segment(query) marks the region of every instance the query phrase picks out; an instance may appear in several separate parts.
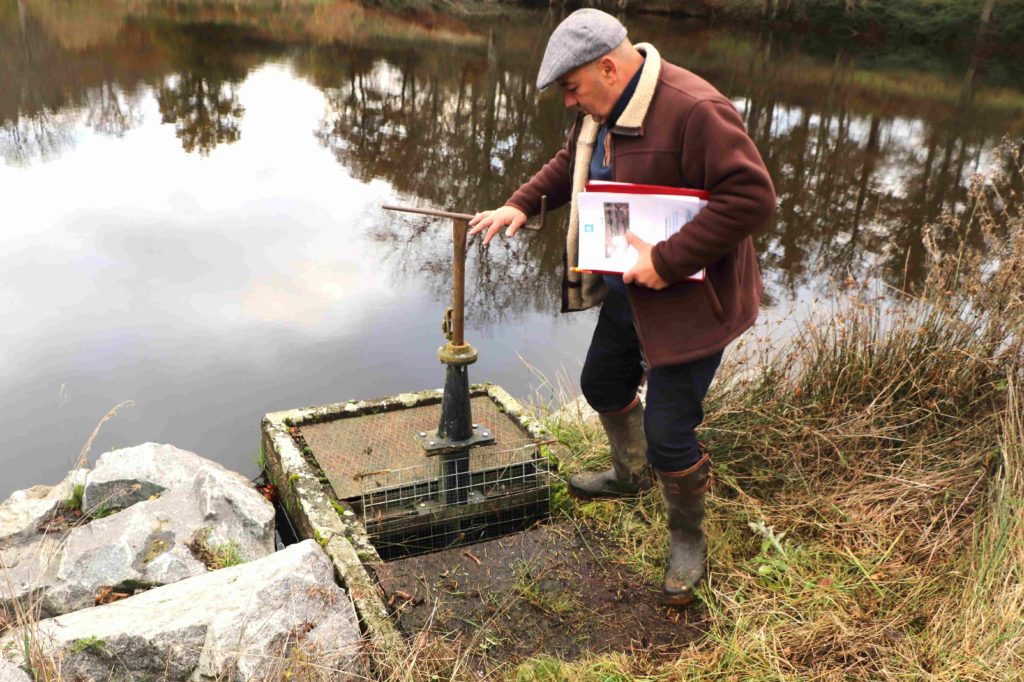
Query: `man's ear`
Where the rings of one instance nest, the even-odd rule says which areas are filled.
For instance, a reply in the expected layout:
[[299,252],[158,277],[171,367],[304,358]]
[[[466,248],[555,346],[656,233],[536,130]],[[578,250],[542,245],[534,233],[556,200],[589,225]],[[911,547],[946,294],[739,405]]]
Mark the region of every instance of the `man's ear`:
[[617,76],[618,70],[617,64],[615,62],[609,55],[604,55],[598,62],[599,73],[602,79],[609,84],[614,83]]

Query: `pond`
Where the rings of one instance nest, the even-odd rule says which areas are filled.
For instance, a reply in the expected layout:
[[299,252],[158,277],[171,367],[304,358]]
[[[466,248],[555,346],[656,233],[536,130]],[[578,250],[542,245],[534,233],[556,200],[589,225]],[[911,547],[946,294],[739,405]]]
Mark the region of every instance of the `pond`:
[[[550,12],[522,10],[480,19],[392,16],[343,0],[307,4],[167,3],[42,0],[0,0],[0,325],[5,340],[0,348],[0,497],[38,482],[54,482],[73,464],[101,416],[123,400],[135,401],[104,425],[91,454],[147,441],[170,442],[255,477],[260,416],[269,411],[439,387],[443,373],[435,355],[450,288],[448,223],[383,213],[381,203],[405,203],[466,212],[495,207],[558,149],[571,118],[556,94],[537,95],[533,83],[546,38],[560,17]],[[627,20],[633,40],[653,42],[665,57],[708,78],[733,100],[764,156],[780,195],[777,221],[759,240],[768,315],[783,319],[794,305],[827,291],[832,280],[870,275],[899,289],[921,277],[923,226],[966,202],[970,175],[990,163],[999,140],[1024,128],[1024,81],[1014,65],[988,62],[982,52],[866,52],[816,36],[749,34],[682,20],[637,17]],[[523,400],[548,400],[561,383],[571,391],[592,329],[593,313],[558,314],[562,212],[555,212],[548,230],[469,249],[466,335],[481,352],[470,379],[499,383]]]

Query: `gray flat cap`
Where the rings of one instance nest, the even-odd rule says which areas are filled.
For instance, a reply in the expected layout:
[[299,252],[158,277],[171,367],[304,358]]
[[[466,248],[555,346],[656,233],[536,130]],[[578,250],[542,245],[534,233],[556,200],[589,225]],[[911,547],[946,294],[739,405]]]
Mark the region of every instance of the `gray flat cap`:
[[627,30],[616,18],[602,11],[590,8],[574,11],[555,28],[548,41],[537,79],[537,88],[543,90],[563,76],[575,69],[599,58],[619,45],[627,37]]

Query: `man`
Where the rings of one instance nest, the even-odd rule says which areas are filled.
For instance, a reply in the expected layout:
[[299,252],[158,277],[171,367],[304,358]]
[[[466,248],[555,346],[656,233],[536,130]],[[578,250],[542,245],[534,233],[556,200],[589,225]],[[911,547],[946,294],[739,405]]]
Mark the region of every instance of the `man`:
[[[611,445],[612,469],[572,476],[568,490],[579,498],[634,495],[653,486],[652,467],[667,503],[670,546],[663,587],[667,604],[689,603],[704,572],[706,544],[702,526],[705,494],[710,484],[710,460],[697,441],[694,429],[703,419],[702,403],[726,346],[756,321],[762,287],[751,235],[766,226],[776,206],[773,186],[760,156],[730,101],[699,76],[663,60],[653,45],[629,43],[625,29],[614,17],[594,9],[581,9],[568,16],[551,35],[538,73],[538,89],[559,84],[567,107],[576,107],[579,113],[566,145],[500,208],[474,215],[470,234],[484,233],[485,245],[502,229],[509,238],[540,208],[541,196],[548,195],[551,207],[571,202],[563,280],[563,312],[602,306],[581,376],[581,390],[601,419]],[[573,271],[578,255],[578,217],[575,197],[589,178],[703,189],[711,194],[707,206],[677,234],[655,245],[626,234],[638,254],[637,263],[621,277],[593,275]],[[646,412],[636,393],[647,370]],[[703,268],[707,276],[700,282],[685,279]]]

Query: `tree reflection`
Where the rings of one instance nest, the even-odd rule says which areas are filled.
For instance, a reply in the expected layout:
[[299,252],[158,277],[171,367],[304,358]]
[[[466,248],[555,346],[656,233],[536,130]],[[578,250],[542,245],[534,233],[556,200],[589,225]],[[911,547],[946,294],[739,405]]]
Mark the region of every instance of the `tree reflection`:
[[174,75],[161,78],[153,84],[163,124],[173,124],[185,151],[207,155],[219,144],[238,142],[244,109],[238,101],[238,86],[251,68],[273,54],[273,49],[251,45],[248,32],[233,29],[229,26],[201,24],[184,29],[164,26],[154,33],[155,40],[170,55]]
[[[732,45],[728,55],[698,51],[680,58],[714,83],[726,83],[763,155],[776,185],[780,205],[774,227],[760,239],[763,267],[774,284],[791,297],[803,286],[854,276],[876,275],[898,288],[915,283],[923,274],[922,230],[944,214],[964,208],[970,174],[980,169],[990,150],[998,143],[1010,120],[1001,112],[977,107],[972,79],[978,62],[974,58],[962,85],[954,80],[940,83],[944,91],[924,97],[905,94],[905,84],[896,78],[878,83],[857,67],[857,59],[837,50],[831,65],[803,64],[800,71],[793,70],[793,59],[772,35],[767,35],[745,50]],[[938,242],[951,249],[958,235],[943,234]]]
[[[788,299],[804,286],[866,273],[879,275],[898,288],[916,280],[923,271],[922,229],[944,213],[964,205],[969,176],[999,139],[1008,122],[999,111],[983,113],[973,103],[975,59],[964,85],[944,83],[944,94],[905,94],[898,78],[879,86],[866,79],[855,58],[838,50],[830,63],[809,63],[770,33],[738,46],[732,37],[719,47],[713,34],[700,33],[668,41],[667,55],[724,88],[737,105],[776,182],[780,206],[774,226],[760,239],[763,265],[770,278],[769,295]],[[532,42],[519,37],[487,46],[489,51],[451,50],[439,58],[436,50],[320,52],[307,54],[299,69],[325,90],[329,106],[316,135],[358,179],[385,178],[407,197],[435,207],[469,212],[498,205],[560,146],[568,118],[555,98],[537,98],[532,82],[537,55],[524,55],[518,46]],[[489,303],[478,315],[497,317],[499,307],[552,309],[557,303],[562,238],[559,230],[551,230],[526,244],[500,247],[478,262],[475,282]],[[439,292],[447,291],[447,252],[423,248],[437,232],[389,222],[374,233],[392,252],[398,273],[414,268]],[[638,33],[658,43],[660,27],[643,25]]]
[[86,107],[85,123],[94,130],[103,134],[119,137],[138,126],[143,119],[138,105],[141,98],[139,91],[128,95],[113,83],[107,82],[87,92],[85,97]]
[[[399,51],[380,62],[378,53],[359,51],[311,54],[298,66],[325,91],[329,106],[316,133],[321,142],[359,179],[386,178],[411,201],[468,213],[500,205],[519,183],[540,167],[561,144],[568,115],[558,103],[547,99],[539,109],[534,97],[533,66],[496,49],[492,41],[487,53],[473,51],[435,56]],[[491,323],[532,310],[557,310],[560,294],[560,268],[563,236],[556,216],[544,233],[524,232],[507,244],[498,240],[487,249],[471,242],[467,312],[476,323]],[[450,246],[450,229],[447,222],[391,218],[376,227],[370,236],[380,244],[397,277],[413,273],[441,298],[450,290]]]
[[[153,51],[132,30],[125,30],[123,13],[104,14],[96,3],[76,7],[75,16],[63,15],[60,7],[50,2],[27,3],[19,0],[17,18],[0,12],[0,80],[5,87],[0,88],[0,154],[9,164],[26,165],[37,159],[47,160],[57,157],[74,144],[76,128],[83,125],[102,134],[120,136],[141,123],[139,105],[142,94],[137,76],[140,64],[146,64]],[[122,43],[131,43],[130,58],[118,59]],[[78,21],[84,16],[101,16],[98,21]],[[116,70],[105,67],[111,61],[117,61]]]
[[202,155],[206,155],[219,144],[236,142],[240,135],[240,122],[245,109],[237,102],[237,90],[234,84],[214,81],[199,74],[189,72],[168,78],[157,88],[156,96],[163,123],[175,124],[176,135],[181,141],[185,152],[197,151]]
[[[146,81],[154,87],[163,122],[173,123],[185,149],[205,154],[219,144],[237,141],[243,109],[237,100],[237,86],[252,66],[266,58],[273,50],[248,43],[249,35],[226,26],[155,23],[148,26],[126,15],[125,7],[108,14],[100,2],[75,7],[80,14],[70,18],[61,12],[58,4],[47,1],[27,3],[19,1],[16,10],[13,4],[0,4],[0,111],[0,153],[8,163],[19,164],[58,156],[74,143],[76,126],[84,126],[101,134],[119,137],[142,123],[140,102],[147,94]],[[94,17],[97,21],[86,21],[81,17]]]
[[17,166],[25,166],[37,157],[46,160],[59,156],[73,142],[73,131],[78,121],[77,113],[42,111],[31,117],[20,117],[13,121],[5,122],[0,129],[0,154],[7,163]]
[[[539,311],[552,312],[558,309],[560,292],[560,250],[550,248],[550,236],[523,229],[513,240],[495,239],[489,247],[483,247],[479,239],[470,242],[467,256],[465,314],[475,328],[485,328],[515,320],[526,312]],[[431,219],[388,213],[371,227],[368,237],[379,245],[379,258],[394,281],[411,280],[421,283],[437,300],[449,300],[452,288],[452,267],[451,222],[444,219]],[[550,232],[558,238],[561,232],[553,225]]]

